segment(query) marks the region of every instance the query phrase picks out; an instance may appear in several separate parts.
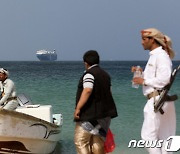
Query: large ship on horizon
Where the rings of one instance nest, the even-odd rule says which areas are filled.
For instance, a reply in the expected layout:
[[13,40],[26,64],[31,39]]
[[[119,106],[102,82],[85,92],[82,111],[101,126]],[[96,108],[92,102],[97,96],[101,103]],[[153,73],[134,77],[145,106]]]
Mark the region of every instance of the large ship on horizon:
[[36,53],[37,58],[41,61],[53,61],[57,60],[57,54],[55,50],[51,51],[48,51],[44,49],[42,50],[38,50]]

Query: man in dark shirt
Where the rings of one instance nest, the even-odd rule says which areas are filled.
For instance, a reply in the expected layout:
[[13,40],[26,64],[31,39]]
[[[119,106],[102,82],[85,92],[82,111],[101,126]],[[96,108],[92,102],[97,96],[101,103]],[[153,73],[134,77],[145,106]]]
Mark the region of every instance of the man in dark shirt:
[[76,106],[74,114],[74,119],[76,122],[74,141],[76,146],[77,154],[88,154],[92,153],[97,154],[105,154],[104,147],[104,143],[111,119],[117,116],[116,108],[111,92],[111,80],[109,74],[99,67],[99,56],[97,51],[91,50],[85,53],[83,57],[85,67],[86,71],[80,79],[77,92],[76,99]]

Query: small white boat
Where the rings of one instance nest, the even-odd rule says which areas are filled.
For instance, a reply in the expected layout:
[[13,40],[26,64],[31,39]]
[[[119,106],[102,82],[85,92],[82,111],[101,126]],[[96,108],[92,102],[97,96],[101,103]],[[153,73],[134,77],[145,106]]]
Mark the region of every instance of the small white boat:
[[60,139],[60,134],[62,126],[63,120],[62,115],[60,114],[52,114],[52,106],[50,105],[28,105],[20,106],[14,111],[7,110],[3,109],[0,109],[0,153],[15,153],[24,154],[28,153],[39,154],[47,154],[52,153],[55,149],[57,143]]

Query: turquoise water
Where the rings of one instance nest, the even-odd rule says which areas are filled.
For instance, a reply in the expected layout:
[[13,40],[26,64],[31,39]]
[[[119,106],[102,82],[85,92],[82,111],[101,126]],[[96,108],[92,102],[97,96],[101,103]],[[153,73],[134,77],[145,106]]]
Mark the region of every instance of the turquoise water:
[[[76,154],[74,145],[73,141],[74,129],[73,115],[74,111],[75,97],[77,85],[80,77],[84,70],[83,62],[43,62],[35,61],[37,62],[0,62],[0,67],[7,68],[10,72],[10,78],[15,82],[17,91],[19,93],[24,93],[30,97],[34,103],[43,104],[51,104],[53,107],[53,113],[62,113],[63,115],[64,121],[61,135],[61,139],[58,144],[54,153],[55,154]],[[145,104],[146,100],[142,94],[142,88],[136,89],[131,88],[131,84],[132,74],[130,70],[132,65],[139,65],[143,67],[145,66],[146,62],[138,61],[107,61],[100,64],[111,76],[112,82],[112,90],[113,96],[115,100],[118,112],[118,117],[112,120],[111,129],[115,137],[116,148],[113,154],[146,154],[147,152],[143,149],[128,148],[128,144],[131,139],[135,139],[140,140],[140,135],[141,127],[143,120],[143,108]],[[172,94],[176,93],[180,97],[180,72],[179,72],[171,90]],[[176,103],[177,123],[177,135],[180,135],[180,99]],[[178,62],[174,62],[174,67],[180,63]]]

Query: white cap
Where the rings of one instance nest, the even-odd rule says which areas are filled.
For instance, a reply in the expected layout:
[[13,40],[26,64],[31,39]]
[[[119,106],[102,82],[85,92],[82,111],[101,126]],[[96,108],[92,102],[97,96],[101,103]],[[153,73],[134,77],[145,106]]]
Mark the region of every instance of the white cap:
[[5,68],[0,68],[0,73],[3,73],[7,75],[8,77],[9,75],[9,74],[8,70],[4,69]]

